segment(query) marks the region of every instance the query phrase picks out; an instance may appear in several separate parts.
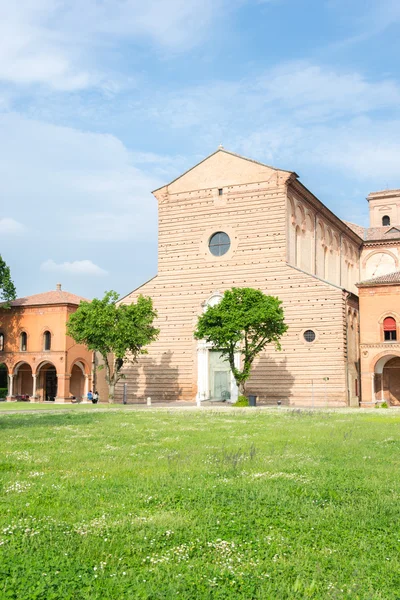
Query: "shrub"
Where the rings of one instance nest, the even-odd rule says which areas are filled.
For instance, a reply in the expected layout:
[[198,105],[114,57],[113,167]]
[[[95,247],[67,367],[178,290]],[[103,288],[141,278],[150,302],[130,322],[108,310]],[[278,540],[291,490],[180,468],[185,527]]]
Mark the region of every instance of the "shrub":
[[7,394],[8,394],[8,389],[7,387],[3,388],[0,387],[0,398],[6,398]]
[[249,402],[247,397],[243,395],[241,395],[237,398],[239,399],[233,404],[233,406],[238,407],[245,407],[249,406]]
[[381,403],[376,403],[375,406],[375,408],[382,408],[387,409],[389,407],[386,401],[385,401]]

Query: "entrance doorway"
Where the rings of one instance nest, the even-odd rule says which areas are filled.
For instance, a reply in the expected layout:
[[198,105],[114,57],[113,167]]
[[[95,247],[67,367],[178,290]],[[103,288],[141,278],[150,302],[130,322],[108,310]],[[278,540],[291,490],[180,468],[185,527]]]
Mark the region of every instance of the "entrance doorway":
[[393,406],[400,406],[400,358],[396,357],[391,359],[384,365],[383,372],[383,390],[388,402]]
[[55,401],[57,394],[57,377],[56,370],[54,366],[49,366],[45,372],[45,401]]
[[216,401],[226,401],[231,399],[231,372],[229,364],[225,358],[218,351],[212,350],[209,353],[209,372],[210,394],[210,399]]

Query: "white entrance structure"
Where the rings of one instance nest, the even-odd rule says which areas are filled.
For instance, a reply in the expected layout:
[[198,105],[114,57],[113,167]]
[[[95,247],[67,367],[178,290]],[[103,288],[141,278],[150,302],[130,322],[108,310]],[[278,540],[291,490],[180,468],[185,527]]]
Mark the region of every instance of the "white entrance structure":
[[[196,401],[198,405],[203,401],[218,401],[225,400],[232,403],[236,402],[238,395],[238,389],[233,375],[228,364],[214,349],[212,343],[208,343],[203,340],[199,340],[197,347],[197,366],[198,376]],[[209,306],[214,306],[220,302],[223,295],[219,292],[215,292],[203,306],[203,312],[205,312]],[[235,367],[240,368],[240,354],[238,351],[235,355]]]

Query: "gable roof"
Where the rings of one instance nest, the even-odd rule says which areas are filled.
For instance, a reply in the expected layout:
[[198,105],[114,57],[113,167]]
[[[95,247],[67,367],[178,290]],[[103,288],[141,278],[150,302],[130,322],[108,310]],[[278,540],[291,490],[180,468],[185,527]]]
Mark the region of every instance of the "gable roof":
[[366,287],[382,285],[400,285],[400,271],[396,271],[388,274],[383,275],[361,282],[357,284],[356,283],[357,287]]
[[171,185],[209,159],[219,153],[224,153],[237,158],[277,171],[293,174],[297,177],[299,176],[296,173],[292,171],[281,169],[276,168],[261,162],[243,156],[233,152],[227,150],[221,146],[216,151],[212,153],[180,175],[168,183],[152,191],[154,193],[166,187]]
[[22,297],[10,302],[11,307],[31,306],[48,305],[59,305],[66,304],[79,305],[81,301],[88,301],[87,299],[62,290],[53,290],[51,291],[37,294],[25,297]]

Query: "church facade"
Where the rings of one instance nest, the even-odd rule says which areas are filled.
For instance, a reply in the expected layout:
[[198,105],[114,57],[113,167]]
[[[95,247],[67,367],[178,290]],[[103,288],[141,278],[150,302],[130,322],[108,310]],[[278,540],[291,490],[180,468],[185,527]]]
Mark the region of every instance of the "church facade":
[[[295,172],[280,170],[220,149],[175,180],[154,192],[159,208],[159,262],[156,276],[120,301],[126,304],[135,301],[139,294],[151,296],[158,313],[159,340],[149,347],[149,354],[125,370],[129,401],[139,401],[149,397],[155,400],[236,400],[236,385],[227,365],[213,348],[192,336],[199,316],[209,305],[219,301],[224,291],[232,287],[253,287],[282,299],[288,332],[282,337],[282,351],[268,350],[258,357],[247,386],[248,393],[257,395],[260,403],[323,406],[373,406],[382,396],[376,361],[361,357],[359,294],[361,282],[399,270],[400,242],[400,198],[400,190],[373,193],[368,196],[371,225],[368,229],[340,220],[300,182]],[[375,315],[379,322],[395,311],[396,296],[385,307],[385,315]],[[361,327],[371,327],[365,314]],[[123,395],[121,385],[116,397]],[[383,327],[374,324],[377,333]],[[391,357],[400,355],[391,349]]]
[[254,287],[282,299],[288,330],[282,340],[282,351],[269,350],[263,353],[255,364],[247,388],[249,393],[255,393],[261,402],[342,406],[359,404],[360,387],[358,330],[359,316],[357,290],[363,241],[361,234],[339,219],[302,184],[295,173],[276,169],[220,149],[173,182],[153,192],[159,204],[159,274],[120,301],[126,303],[133,301],[141,294],[151,296],[158,313],[159,340],[149,347],[149,354],[126,370],[128,400],[135,401],[151,396],[154,400],[193,399],[203,400],[236,399],[237,390],[229,369],[212,348],[192,337],[198,316],[211,303],[218,302],[224,291],[232,287]]

